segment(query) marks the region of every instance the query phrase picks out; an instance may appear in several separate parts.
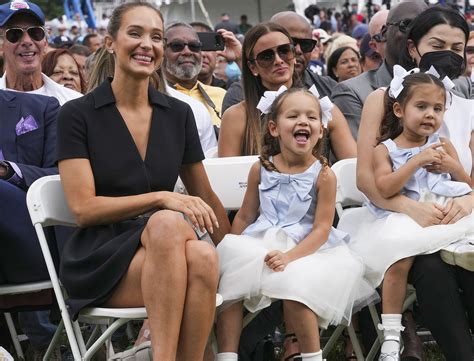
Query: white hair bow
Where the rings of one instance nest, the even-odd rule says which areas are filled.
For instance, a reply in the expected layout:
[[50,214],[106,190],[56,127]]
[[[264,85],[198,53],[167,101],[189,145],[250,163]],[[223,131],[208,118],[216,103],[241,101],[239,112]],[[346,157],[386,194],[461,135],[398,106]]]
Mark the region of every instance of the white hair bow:
[[257,105],[257,109],[258,109],[264,114],[268,114],[270,111],[272,105],[276,98],[281,94],[287,90],[286,86],[282,85],[278,90],[279,91],[265,91],[258,104]]
[[389,94],[392,98],[396,99],[402,91],[404,89],[403,82],[405,77],[412,74],[418,73],[420,70],[419,68],[415,68],[410,70],[411,71],[406,71],[402,66],[398,65],[394,65],[393,70],[393,78],[390,84]]
[[445,76],[442,80],[440,75],[437,71],[434,66],[431,66],[428,71],[424,72],[427,74],[430,74],[440,79],[442,82],[447,92],[449,92],[453,87],[454,89],[455,85],[448,76]]
[[321,109],[322,115],[322,122],[325,128],[329,127],[328,126],[328,122],[332,120],[332,112],[333,104],[329,98],[328,96],[321,98],[319,93],[317,89],[314,84],[309,88],[309,90],[319,101]]

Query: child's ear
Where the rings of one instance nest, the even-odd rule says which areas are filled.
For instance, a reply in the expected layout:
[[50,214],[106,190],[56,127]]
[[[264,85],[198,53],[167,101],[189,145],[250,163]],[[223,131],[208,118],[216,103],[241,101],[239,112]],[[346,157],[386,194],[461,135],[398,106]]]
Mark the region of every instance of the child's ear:
[[399,102],[395,102],[393,105],[393,112],[397,118],[402,118],[403,116],[403,110],[401,104]]
[[274,137],[278,137],[279,135],[276,124],[277,123],[272,120],[269,120],[268,123],[268,127],[270,134]]

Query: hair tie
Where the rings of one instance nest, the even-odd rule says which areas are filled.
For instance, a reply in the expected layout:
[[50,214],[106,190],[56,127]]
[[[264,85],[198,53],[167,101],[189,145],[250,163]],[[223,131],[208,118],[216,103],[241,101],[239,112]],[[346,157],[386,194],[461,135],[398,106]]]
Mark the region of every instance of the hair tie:
[[317,89],[314,84],[309,88],[309,90],[319,101],[321,109],[323,126],[326,128],[328,127],[328,122],[332,120],[332,112],[333,104],[329,98],[328,96],[321,98],[319,93]]
[[393,78],[391,82],[390,83],[389,96],[395,99],[396,99],[403,90],[404,89],[403,82],[405,77],[412,74],[419,73],[421,69],[417,68],[414,68],[409,71],[406,71],[402,66],[398,65],[394,65],[393,70]]
[[265,91],[258,104],[257,105],[257,109],[258,109],[264,114],[268,114],[270,111],[272,105],[276,98],[281,94],[286,91],[287,91],[287,87],[283,85],[276,91]]

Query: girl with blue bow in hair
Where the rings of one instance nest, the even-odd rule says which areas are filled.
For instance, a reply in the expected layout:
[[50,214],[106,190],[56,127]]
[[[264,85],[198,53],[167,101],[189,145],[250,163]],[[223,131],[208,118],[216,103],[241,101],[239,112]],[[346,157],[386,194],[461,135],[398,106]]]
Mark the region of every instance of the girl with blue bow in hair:
[[322,361],[318,327],[326,328],[330,324],[349,323],[354,304],[367,303],[375,297],[373,289],[363,280],[364,266],[350,251],[346,244],[350,238],[347,234],[332,228],[335,204],[336,188],[335,176],[320,153],[324,133],[331,114],[332,105],[327,97],[320,99],[315,88],[309,90],[294,88],[288,90],[283,86],[276,92],[266,91],[258,106],[267,119],[260,161],[254,164],[250,170],[246,194],[241,208],[234,219],[231,234],[227,235],[217,247],[220,263],[220,283],[218,292],[224,297],[224,303],[219,311],[217,321],[218,361],[229,360],[237,361],[237,352],[242,324],[243,305],[252,313],[269,306],[273,300],[283,299],[285,318],[290,320],[300,344],[302,359],[306,361]]
[[[382,196],[388,198],[401,194],[420,202],[432,202],[440,211],[451,198],[465,195],[471,193],[470,178],[460,163],[454,146],[446,138],[440,138],[438,131],[442,125],[446,107],[450,104],[451,96],[449,91],[454,85],[447,76],[439,80],[439,75],[433,67],[426,73],[421,73],[416,68],[407,73],[402,67],[395,65],[393,79],[385,94],[385,115],[380,127],[378,143],[374,151],[374,163],[375,185]],[[382,299],[382,324],[378,326],[384,333],[384,340],[379,361],[396,361],[400,359],[400,333],[404,328],[401,323],[401,314],[406,292],[408,274],[416,255],[433,253],[443,249],[440,254],[449,263],[450,255],[450,244],[460,242],[461,247],[466,247],[474,238],[472,226],[474,219],[472,214],[451,225],[436,225],[423,228],[405,214],[387,211],[369,203],[367,205],[374,215],[374,225],[384,223],[385,235],[374,234],[373,229],[364,227],[358,234],[354,233],[355,242],[350,246],[363,257],[374,286],[379,284],[383,276]],[[468,268],[473,266],[461,263],[460,265]]]

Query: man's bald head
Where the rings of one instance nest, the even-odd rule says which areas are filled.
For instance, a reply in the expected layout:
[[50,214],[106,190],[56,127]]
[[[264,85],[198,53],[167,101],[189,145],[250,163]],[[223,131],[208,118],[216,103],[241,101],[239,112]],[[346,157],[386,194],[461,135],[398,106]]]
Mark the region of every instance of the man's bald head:
[[[292,38],[301,39],[312,39],[312,30],[310,25],[306,18],[292,11],[284,11],[276,14],[269,20],[284,27],[289,33]],[[311,57],[311,52],[307,53],[302,52],[300,45],[296,42],[295,46],[296,58],[295,71],[301,76],[308,65]]]
[[385,36],[387,40],[385,47],[385,60],[390,69],[394,66],[393,65],[398,63],[400,54],[403,52],[404,47],[406,47],[406,35],[400,31],[398,25],[401,20],[413,20],[418,15],[428,8],[427,4],[422,0],[416,0],[414,1],[407,1],[399,3],[390,9],[387,19],[387,24],[398,24],[396,25],[387,25],[387,30]]
[[292,29],[304,35],[303,37],[299,36],[297,37],[304,38],[311,38],[312,34],[312,30],[310,25],[306,18],[294,12],[289,11],[280,12],[275,14],[269,21],[274,22],[284,27],[289,31],[292,37],[291,30]]
[[372,37],[376,34],[380,33],[382,26],[386,24],[387,19],[389,11],[390,10],[381,10],[374,14],[374,15],[371,19],[368,26],[369,28],[369,33]]

